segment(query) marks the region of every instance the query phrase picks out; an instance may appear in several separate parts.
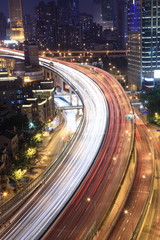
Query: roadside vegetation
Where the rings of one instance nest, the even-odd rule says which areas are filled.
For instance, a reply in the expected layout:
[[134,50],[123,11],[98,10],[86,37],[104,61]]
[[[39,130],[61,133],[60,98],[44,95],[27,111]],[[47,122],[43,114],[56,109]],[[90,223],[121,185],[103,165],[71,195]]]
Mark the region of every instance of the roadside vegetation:
[[145,106],[148,110],[147,118],[150,123],[153,123],[157,125],[158,126],[160,126],[160,88],[152,88],[154,89],[150,89],[142,93],[141,93],[139,97],[141,101],[143,101]]
[[10,161],[9,166],[10,166],[7,172],[10,179],[14,180],[16,184],[23,176],[26,172],[31,166],[31,165],[36,158],[37,154],[37,149],[39,145],[43,140],[43,130],[44,124],[40,122],[30,124],[27,118],[27,117],[22,115],[22,114],[17,113],[19,114],[14,114],[12,115],[6,120],[1,125],[2,129],[12,130],[15,128],[17,133],[19,136],[18,152],[17,152],[16,156],[11,158]]

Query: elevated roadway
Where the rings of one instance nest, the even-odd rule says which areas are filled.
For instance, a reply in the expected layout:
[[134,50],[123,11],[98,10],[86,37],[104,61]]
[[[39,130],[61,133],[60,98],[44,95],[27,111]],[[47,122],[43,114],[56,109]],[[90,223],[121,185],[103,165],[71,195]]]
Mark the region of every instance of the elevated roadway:
[[[80,92],[81,99],[84,104],[84,117],[79,130],[74,137],[74,140],[70,143],[68,151],[64,152],[59,160],[59,163],[55,171],[53,171],[45,182],[45,186],[42,181],[42,183],[34,194],[20,209],[16,214],[11,217],[8,222],[3,225],[1,229],[1,239],[22,239],[37,239],[42,235],[44,231],[54,220],[69,200],[87,173],[97,155],[105,134],[108,128],[108,121],[109,117],[107,101],[98,85],[87,76],[76,70],[57,62],[55,64],[57,72]],[[7,51],[11,54],[16,55],[16,52],[9,50]],[[22,59],[23,57],[23,53],[18,53]]]
[[[123,240],[136,239],[134,233],[141,228],[137,227],[139,224],[141,225],[143,221],[142,216],[144,216],[144,212],[145,208],[148,208],[148,204],[150,197],[152,193],[153,183],[153,176],[154,166],[153,162],[154,158],[154,154],[151,135],[150,131],[139,117],[140,116],[136,115],[136,137],[137,159],[138,163],[134,182],[130,192],[129,196],[122,212],[117,223],[116,224],[111,234],[108,239],[111,240]],[[147,239],[145,236],[139,239]]]
[[[99,84],[105,95],[109,106],[110,114],[110,118],[108,134],[105,137],[104,142],[95,163],[75,196],[70,203],[55,222],[53,224],[49,230],[42,239],[92,239],[99,230],[104,221],[110,214],[110,210],[115,200],[116,195],[122,182],[122,177],[128,165],[132,147],[133,147],[133,141],[134,135],[133,122],[129,120],[126,120],[125,115],[132,111],[129,103],[122,89],[114,78],[107,73],[97,68],[95,74],[91,73],[89,68],[80,68],[79,66],[73,65],[74,68],[78,69],[90,77]],[[126,191],[127,194],[132,183],[134,171],[129,173],[131,174]],[[109,221],[107,232],[111,232],[113,217],[107,220]],[[127,195],[122,200],[122,206],[125,201]],[[121,208],[120,204],[118,208]]]
[[[134,128],[132,120],[127,120],[124,116],[133,112],[124,91],[113,77],[100,69],[96,69],[96,73],[91,73],[89,68],[85,68],[75,65],[58,61],[54,61],[54,67],[49,66],[49,68],[60,73],[74,88],[78,90],[84,105],[84,117],[80,132],[75,136],[75,140],[63,157],[55,172],[49,177],[44,186],[40,186],[38,190],[22,208],[11,218],[7,227],[2,229],[1,239],[39,239],[49,227],[50,229],[42,239],[91,239],[99,229],[103,221],[109,213],[111,206],[114,201],[123,179],[126,170],[129,164],[133,146],[134,132]],[[51,59],[43,58],[39,60],[49,64]],[[76,190],[81,182],[83,183],[75,195],[70,199],[73,194]],[[132,178],[128,185],[128,192],[132,183]],[[66,208],[61,213],[61,211],[70,200]],[[87,177],[83,180],[87,173]],[[109,116],[108,113],[108,106],[109,108]],[[123,202],[126,202],[124,197]]]

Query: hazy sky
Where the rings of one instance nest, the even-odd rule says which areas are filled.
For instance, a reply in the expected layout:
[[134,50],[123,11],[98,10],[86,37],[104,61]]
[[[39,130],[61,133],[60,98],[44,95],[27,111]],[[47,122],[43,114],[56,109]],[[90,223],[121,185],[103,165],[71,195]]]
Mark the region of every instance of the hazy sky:
[[[35,7],[40,1],[40,0],[23,0],[24,11],[25,13],[29,13],[33,14],[34,5]],[[83,12],[92,13],[92,7],[93,3],[92,5],[93,0],[79,0],[80,6],[80,12]],[[8,15],[8,0],[0,0],[0,12],[4,12],[7,17]],[[48,2],[50,0],[44,0],[44,2]]]

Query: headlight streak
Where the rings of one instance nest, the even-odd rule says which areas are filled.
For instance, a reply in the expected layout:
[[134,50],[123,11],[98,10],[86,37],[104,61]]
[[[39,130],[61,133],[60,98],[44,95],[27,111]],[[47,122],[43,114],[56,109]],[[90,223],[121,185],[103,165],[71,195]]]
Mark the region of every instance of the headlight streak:
[[[33,198],[33,202],[23,206],[24,212],[17,213],[17,216],[11,226],[6,232],[1,239],[10,240],[14,239],[19,240],[23,240],[38,239],[42,233],[43,229],[48,227],[68,201],[73,194],[88,171],[95,158],[103,140],[103,137],[106,131],[108,115],[108,109],[105,97],[97,84],[84,74],[74,69],[56,62],[54,62],[54,68],[70,81],[71,81],[75,88],[80,92],[85,108],[85,123],[83,131],[78,135],[77,140],[63,160],[59,165],[55,172],[46,185],[42,193],[39,197]],[[44,58],[43,61],[48,62]]]

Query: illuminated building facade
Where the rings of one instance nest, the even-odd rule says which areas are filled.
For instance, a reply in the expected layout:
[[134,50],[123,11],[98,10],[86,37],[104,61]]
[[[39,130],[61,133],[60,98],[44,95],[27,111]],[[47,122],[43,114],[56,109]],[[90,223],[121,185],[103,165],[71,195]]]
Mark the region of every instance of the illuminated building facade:
[[41,1],[38,5],[35,10],[36,15],[35,24],[36,31],[35,32],[35,38],[39,45],[41,49],[47,49],[45,48],[56,49],[57,47],[57,6],[54,1],[51,1],[47,3]]
[[22,42],[24,41],[24,31],[23,24],[22,7],[22,1],[20,0],[8,0],[9,6],[10,25],[11,33],[11,39],[14,40]]
[[129,49],[128,56],[128,78],[129,82],[133,89],[140,88],[141,88],[141,17],[140,10],[141,12],[140,0],[136,0],[134,4],[133,1],[130,1],[128,5],[128,51]]
[[128,74],[129,82],[132,88],[136,88],[141,89],[142,87],[149,88],[153,87],[160,82],[160,43],[159,45],[160,40],[160,17],[159,13],[160,9],[160,0],[141,0],[143,1],[137,0],[130,0],[128,7],[128,20],[129,34],[128,47],[129,51],[128,60]]
[[79,23],[79,0],[59,0],[58,3],[58,45],[61,49],[65,50],[70,49],[79,49],[81,46],[81,31]]

